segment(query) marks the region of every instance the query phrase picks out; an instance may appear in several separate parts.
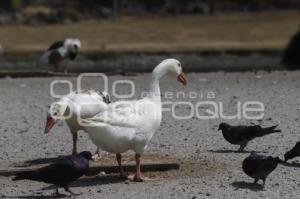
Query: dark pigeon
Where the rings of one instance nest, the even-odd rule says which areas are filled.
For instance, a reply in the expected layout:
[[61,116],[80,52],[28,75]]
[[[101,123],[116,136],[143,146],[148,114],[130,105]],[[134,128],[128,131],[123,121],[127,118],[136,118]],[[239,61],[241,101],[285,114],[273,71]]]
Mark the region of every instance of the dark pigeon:
[[59,53],[58,49],[63,47],[64,45],[64,41],[57,41],[52,44],[51,45],[48,49],[47,51],[52,52],[49,55],[48,59],[50,64],[52,64],[56,66],[57,64],[63,60],[63,56]]
[[297,142],[295,146],[289,151],[285,153],[284,158],[285,158],[285,162],[286,162],[290,159],[292,159],[296,157],[300,156],[300,141],[298,142]]
[[226,123],[221,123],[218,130],[221,130],[224,138],[230,143],[236,145],[240,145],[240,147],[238,151],[242,152],[247,145],[247,143],[255,138],[278,132],[281,132],[281,130],[276,129],[277,126],[278,125],[264,128],[258,125],[250,126],[232,126]]
[[75,60],[77,56],[77,52],[70,52],[69,55],[69,59],[71,60]]
[[62,55],[57,51],[53,50],[55,51],[52,51],[49,55],[48,59],[49,63],[55,66],[57,70],[58,68],[58,63],[62,61],[63,59]]
[[48,183],[56,186],[56,194],[59,195],[58,188],[62,187],[68,192],[72,195],[76,195],[69,188],[69,184],[75,181],[82,176],[88,171],[89,167],[89,161],[92,160],[92,154],[87,151],[83,151],[77,155],[73,156],[44,167],[31,171],[27,171],[19,173],[13,178],[13,181],[22,180],[30,180]]
[[253,178],[254,178],[254,183],[256,184],[259,180],[263,180],[263,185],[265,185],[266,179],[271,172],[275,170],[277,166],[281,161],[278,157],[267,156],[259,155],[255,153],[251,153],[251,155],[246,158],[243,162],[242,168],[243,166],[243,171],[249,176]]

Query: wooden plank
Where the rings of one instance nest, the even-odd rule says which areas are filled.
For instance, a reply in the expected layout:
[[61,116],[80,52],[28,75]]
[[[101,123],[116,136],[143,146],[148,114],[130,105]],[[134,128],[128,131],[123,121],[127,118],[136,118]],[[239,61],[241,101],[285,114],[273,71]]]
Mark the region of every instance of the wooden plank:
[[[145,164],[141,165],[141,168],[142,172],[151,172],[160,171],[158,172],[173,170],[179,170],[181,166],[177,163],[163,163],[161,164]],[[113,173],[118,173],[119,171],[119,167],[117,166],[91,166],[88,171],[87,175],[95,175],[101,172],[104,172],[108,174]],[[24,171],[31,171],[36,169],[38,168],[14,168],[12,169],[6,169],[0,170],[0,176],[11,176]],[[124,165],[123,168],[125,172],[133,172],[137,169],[135,165]]]

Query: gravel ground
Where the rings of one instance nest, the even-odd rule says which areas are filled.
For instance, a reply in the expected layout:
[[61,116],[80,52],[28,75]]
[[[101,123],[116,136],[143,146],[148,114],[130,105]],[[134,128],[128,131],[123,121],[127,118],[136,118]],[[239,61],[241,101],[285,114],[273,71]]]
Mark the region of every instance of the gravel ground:
[[[190,119],[178,120],[171,116],[170,112],[164,112],[162,125],[151,141],[145,155],[153,154],[162,159],[169,158],[176,160],[182,165],[180,170],[171,172],[167,175],[160,173],[153,174],[157,180],[141,183],[131,183],[120,181],[114,175],[83,178],[72,185],[72,190],[83,194],[77,198],[299,198],[299,172],[300,162],[296,159],[286,166],[281,165],[268,177],[265,189],[249,184],[254,181],[241,171],[241,162],[250,153],[233,153],[238,147],[225,142],[221,134],[217,129],[221,119],[200,120],[194,112]],[[208,95],[215,93],[214,102],[223,102],[224,113],[230,115],[236,112],[238,102],[259,101],[263,103],[265,107],[263,120],[232,119],[226,121],[232,124],[248,124],[253,123],[266,125],[279,124],[283,132],[279,134],[274,134],[255,140],[249,144],[246,150],[251,151],[253,150],[280,157],[300,139],[299,128],[299,103],[300,72],[292,72],[280,71],[268,73],[260,72],[230,73],[219,72],[213,73],[191,73],[187,75],[189,83],[186,89],[168,77],[160,82],[164,101],[187,101],[195,105],[200,101],[208,100]],[[71,138],[66,125],[62,122],[54,128],[49,135],[43,135],[47,106],[54,100],[49,93],[49,86],[52,81],[60,78],[35,78],[13,79],[0,79],[0,91],[1,95],[0,106],[1,113],[0,118],[0,168],[5,169],[29,160],[36,160],[70,154],[72,145]],[[3,198],[49,198],[54,191],[47,184],[25,181],[12,182],[9,177],[0,177],[0,193]],[[128,79],[133,80],[136,84],[136,98],[147,86],[146,80],[150,74],[141,74],[136,76],[109,76],[109,89],[113,80]],[[80,133],[79,150],[96,150],[85,133]],[[197,91],[197,98],[184,96],[170,98],[170,91],[182,91],[186,94]],[[191,111],[191,107],[184,105],[177,105],[176,115],[187,116]],[[91,77],[84,87],[89,88],[99,88],[102,82]],[[119,93],[128,93],[128,86],[119,86]],[[62,86],[55,91],[62,93],[66,92],[66,88]],[[64,78],[75,83],[76,78]],[[109,157],[109,154],[104,153],[104,157]]]

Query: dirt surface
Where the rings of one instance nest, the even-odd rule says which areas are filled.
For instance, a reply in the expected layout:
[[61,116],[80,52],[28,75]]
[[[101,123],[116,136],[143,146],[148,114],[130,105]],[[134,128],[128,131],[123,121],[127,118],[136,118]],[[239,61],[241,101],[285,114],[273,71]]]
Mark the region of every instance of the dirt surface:
[[[160,128],[152,139],[145,153],[145,163],[162,162],[178,162],[181,166],[180,170],[145,173],[146,176],[154,178],[153,182],[135,183],[120,181],[117,174],[103,175],[85,177],[72,184],[71,189],[77,193],[83,193],[77,198],[246,198],[299,198],[299,172],[300,166],[299,159],[292,160],[289,164],[281,165],[269,176],[265,188],[250,185],[254,181],[243,173],[241,167],[241,163],[251,150],[280,157],[300,139],[299,128],[299,103],[300,72],[277,71],[269,73],[260,72],[230,73],[219,72],[215,73],[191,73],[187,75],[188,81],[188,86],[184,88],[174,80],[167,77],[161,81],[162,101],[190,102],[194,106],[198,102],[208,100],[219,103],[223,102],[224,114],[229,115],[236,113],[238,102],[259,101],[263,103],[265,107],[263,120],[232,119],[226,121],[232,124],[256,124],[269,125],[278,124],[283,133],[273,134],[253,141],[246,147],[247,153],[235,153],[238,147],[228,144],[217,129],[221,119],[199,119],[195,113],[188,119],[182,120],[176,119],[168,112],[163,112],[163,120]],[[37,165],[40,159],[51,160],[51,158],[70,154],[72,145],[71,137],[67,127],[62,121],[47,135],[43,135],[47,106],[54,100],[50,95],[50,84],[53,80],[64,79],[76,82],[74,77],[66,78],[55,77],[47,78],[0,79],[0,122],[0,169],[6,169],[18,166],[26,166],[26,161]],[[52,198],[53,187],[43,183],[24,181],[12,182],[10,178],[0,176],[0,193],[2,198]],[[138,98],[141,92],[147,88],[147,80],[150,74],[140,74],[136,76],[109,76],[109,89],[115,80],[127,79],[135,81],[136,89],[134,98]],[[96,150],[85,133],[80,133],[79,144],[79,150]],[[102,83],[99,79],[89,78],[84,84],[84,88],[101,88]],[[176,109],[176,115],[187,116],[191,111],[191,107],[184,105],[178,105]],[[115,164],[113,155],[103,152],[103,161],[97,164]],[[67,92],[66,86],[56,86],[55,91],[62,94]],[[125,162],[131,163],[134,154],[130,152],[125,154]],[[120,86],[118,92],[128,94],[128,86]],[[181,95],[170,97],[170,92],[179,92],[183,91],[186,96]],[[215,93],[215,99],[208,99],[208,93]],[[196,98],[187,95],[192,92],[197,92]],[[200,107],[201,112],[206,107]],[[112,100],[117,100],[113,95]]]
[[295,11],[278,11],[280,12],[242,13],[223,13],[212,15],[188,15],[176,17],[162,16],[122,16],[120,20],[116,22],[109,20],[94,20],[71,24],[38,26],[16,25],[1,26],[0,34],[0,38],[5,38],[1,42],[4,52],[28,52],[43,51],[48,48],[52,42],[63,39],[67,37],[78,37],[82,42],[82,51],[109,52],[151,52],[155,53],[164,52],[170,53],[179,52],[191,52],[207,50],[215,50],[222,51],[228,49],[244,50],[267,49],[282,49],[287,43],[290,37],[297,31],[299,22],[299,12]]

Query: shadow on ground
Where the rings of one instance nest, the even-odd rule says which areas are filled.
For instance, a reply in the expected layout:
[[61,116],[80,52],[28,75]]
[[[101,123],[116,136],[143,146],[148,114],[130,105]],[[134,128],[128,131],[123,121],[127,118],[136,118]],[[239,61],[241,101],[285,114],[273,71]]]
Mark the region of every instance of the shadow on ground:
[[60,198],[64,198],[68,197],[68,195],[62,194],[58,195],[35,195],[19,196],[3,196],[3,198],[14,198],[18,199],[16,198],[31,199],[45,199]]
[[[112,184],[125,182],[123,180],[122,181],[118,175],[111,176],[113,175],[108,175],[110,176],[100,176],[92,177],[82,178],[71,184],[70,183],[70,188],[83,187],[93,186],[107,184]],[[40,199],[55,198],[64,198],[68,196],[68,195],[63,194],[57,195],[44,195],[34,194],[36,195],[32,195],[20,196],[21,195],[13,196],[3,196],[3,198],[31,198],[35,199],[42,198]],[[55,189],[56,187],[52,185],[45,187],[40,190],[36,191],[39,192],[39,193],[44,190],[53,190],[53,194],[55,191]]]
[[57,156],[59,157],[45,158],[40,158],[32,160],[25,161],[25,164],[28,164],[29,166],[36,165],[45,164],[52,163],[57,161],[62,160],[70,156]]
[[[71,189],[73,187],[81,187],[96,186],[107,184],[113,184],[120,183],[124,182],[124,181],[120,179],[119,175],[109,175],[105,176],[98,176],[82,178],[71,184],[70,185]],[[42,188],[42,190],[46,190],[55,189],[55,186],[51,185],[44,188]]]
[[288,162],[284,162],[280,164],[284,165],[282,166],[291,167],[300,168],[300,163],[294,162],[290,163]]
[[254,153],[252,152],[259,153],[267,153],[263,151],[244,151],[230,150],[208,150],[208,152],[215,153]]
[[264,186],[260,184],[256,184],[247,182],[239,181],[235,181],[237,182],[233,182],[231,185],[238,189],[248,189],[254,191],[262,191],[264,188]]
[[60,160],[62,160],[70,156],[59,156],[57,157],[43,158],[39,158],[31,160],[28,160],[21,163],[14,163],[13,167],[28,167],[37,165],[48,164],[56,162]]

